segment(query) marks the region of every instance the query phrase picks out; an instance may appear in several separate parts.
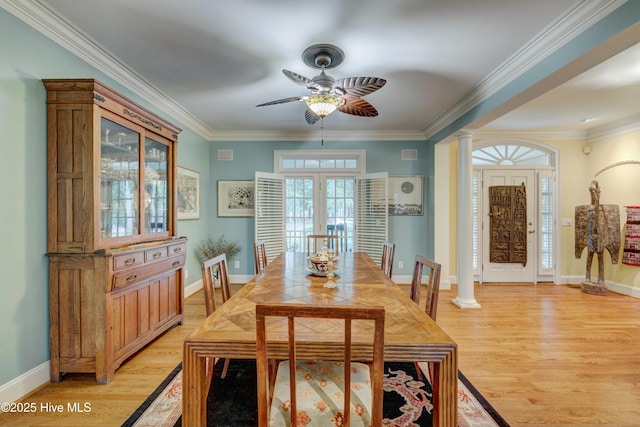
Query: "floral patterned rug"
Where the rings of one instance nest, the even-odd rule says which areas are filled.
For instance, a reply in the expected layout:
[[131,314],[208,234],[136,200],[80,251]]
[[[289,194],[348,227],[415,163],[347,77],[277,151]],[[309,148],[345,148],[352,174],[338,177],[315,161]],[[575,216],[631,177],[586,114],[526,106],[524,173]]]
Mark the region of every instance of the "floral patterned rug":
[[[433,407],[431,386],[428,381],[419,380],[414,365],[410,363],[386,363],[384,385],[384,426],[419,427],[432,425],[431,415]],[[255,361],[232,360],[225,379],[215,378],[216,385],[208,398],[208,413],[211,417],[210,426],[223,427],[255,427],[257,414],[255,398],[256,393]],[[181,427],[182,370],[180,364],[144,403],[131,416],[121,427]],[[509,425],[459,371],[458,392],[458,409],[459,427],[508,427]],[[427,364],[420,364],[424,378],[428,378]]]

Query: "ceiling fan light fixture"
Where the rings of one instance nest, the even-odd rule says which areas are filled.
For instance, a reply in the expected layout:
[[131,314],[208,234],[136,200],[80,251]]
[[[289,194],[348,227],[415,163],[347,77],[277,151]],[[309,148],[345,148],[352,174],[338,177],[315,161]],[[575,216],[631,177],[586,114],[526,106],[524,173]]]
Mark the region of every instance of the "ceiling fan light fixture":
[[305,101],[308,107],[318,116],[322,118],[326,117],[333,112],[338,108],[344,104],[344,100],[340,97],[334,95],[328,94],[316,94],[308,96]]

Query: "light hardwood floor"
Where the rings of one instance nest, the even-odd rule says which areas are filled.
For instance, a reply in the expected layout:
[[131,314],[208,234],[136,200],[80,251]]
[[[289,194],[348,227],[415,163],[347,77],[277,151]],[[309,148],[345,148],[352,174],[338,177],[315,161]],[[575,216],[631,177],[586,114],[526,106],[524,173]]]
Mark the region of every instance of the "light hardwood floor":
[[[459,368],[512,426],[640,426],[640,300],[610,292],[607,297],[583,294],[579,289],[548,284],[487,284],[476,287],[475,297],[483,308],[460,310],[450,302],[457,294],[455,289],[440,292],[438,321],[459,345]],[[37,404],[37,414],[0,414],[0,426],[120,426],[181,360],[183,339],[205,315],[202,291],[186,299],[184,325],[174,328],[122,366],[109,385],[97,385],[91,376],[74,375],[57,384],[51,384],[25,398],[23,402]],[[69,402],[90,402],[92,412],[71,414],[66,411]],[[44,413],[40,407],[46,403],[64,406],[65,413]]]

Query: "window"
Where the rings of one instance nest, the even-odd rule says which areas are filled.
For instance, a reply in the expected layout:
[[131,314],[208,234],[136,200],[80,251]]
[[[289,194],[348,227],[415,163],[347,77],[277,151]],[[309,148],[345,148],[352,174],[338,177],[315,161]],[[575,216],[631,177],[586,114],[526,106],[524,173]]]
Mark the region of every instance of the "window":
[[539,191],[539,240],[540,255],[539,260],[539,272],[543,273],[552,271],[554,266],[554,249],[553,228],[554,223],[553,198],[553,177],[550,171],[541,171],[538,179]]
[[489,145],[475,149],[472,153],[472,164],[475,166],[489,166],[493,165],[498,166],[551,166],[553,159],[553,154],[549,152],[523,144],[501,144],[497,145]]
[[365,251],[376,260],[380,257],[383,240],[387,240],[388,229],[387,220],[387,198],[388,178],[386,173],[366,175],[366,150],[278,151],[274,154],[274,175],[256,172],[257,188],[261,189],[261,182],[269,183],[277,181],[283,183],[276,188],[284,190],[281,196],[283,210],[281,214],[274,209],[262,215],[262,209],[279,206],[276,195],[271,195],[270,187],[264,185],[264,191],[258,191],[256,210],[256,238],[260,239],[271,234],[275,241],[276,237],[273,233],[277,219],[271,217],[281,216],[283,223],[276,229],[283,230],[282,243],[285,251],[306,251],[306,234],[337,234],[339,238],[339,252]]

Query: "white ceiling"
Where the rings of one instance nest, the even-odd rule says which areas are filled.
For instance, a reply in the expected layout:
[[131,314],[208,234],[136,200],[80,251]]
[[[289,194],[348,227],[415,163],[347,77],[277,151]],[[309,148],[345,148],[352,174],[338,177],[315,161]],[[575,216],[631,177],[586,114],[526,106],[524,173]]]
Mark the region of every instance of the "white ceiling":
[[[363,118],[336,112],[324,120],[324,131],[386,135],[429,136],[444,127],[470,96],[500,72],[508,78],[517,78],[517,59],[526,56],[523,46],[555,39],[598,18],[597,11],[603,1],[548,0],[326,0],[322,2],[302,0],[108,0],[5,0],[4,7],[69,49],[86,56],[112,77],[143,95],[148,94],[159,105],[208,139],[230,139],[235,136],[300,135],[317,133],[320,122],[312,127],[304,121],[305,104],[296,102],[257,108],[255,104],[308,93],[281,74],[284,68],[311,78],[319,72],[302,63],[301,54],[306,47],[318,43],[333,43],[345,52],[343,64],[327,72],[334,77],[376,76],[387,80],[386,86],[365,98],[379,110],[379,118]],[[570,81],[500,117],[492,117],[478,122],[486,129],[583,131],[638,114],[640,91],[640,47],[636,46]]]

